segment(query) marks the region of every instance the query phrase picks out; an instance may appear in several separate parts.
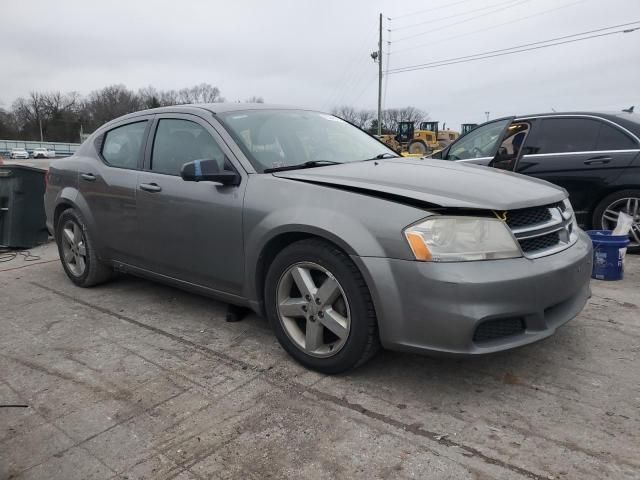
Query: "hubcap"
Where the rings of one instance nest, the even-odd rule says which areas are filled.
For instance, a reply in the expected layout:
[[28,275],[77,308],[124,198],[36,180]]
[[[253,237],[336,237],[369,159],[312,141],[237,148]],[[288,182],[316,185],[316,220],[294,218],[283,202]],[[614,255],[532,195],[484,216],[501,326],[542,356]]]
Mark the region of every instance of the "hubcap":
[[608,206],[604,212],[601,221],[603,229],[610,230],[615,229],[620,212],[624,212],[625,213],[633,218],[633,224],[629,234],[630,243],[629,246],[634,247],[640,246],[640,198],[632,197],[617,200]]
[[86,247],[83,233],[80,226],[72,220],[68,220],[64,225],[62,231],[61,239],[63,258],[64,263],[74,276],[80,276],[85,272],[86,266]]
[[278,317],[287,335],[298,348],[307,354],[316,357],[330,357],[338,353],[344,345],[350,332],[350,312],[348,300],[340,284],[330,272],[321,266],[310,262],[302,262],[290,266],[283,274],[278,282],[277,291]]

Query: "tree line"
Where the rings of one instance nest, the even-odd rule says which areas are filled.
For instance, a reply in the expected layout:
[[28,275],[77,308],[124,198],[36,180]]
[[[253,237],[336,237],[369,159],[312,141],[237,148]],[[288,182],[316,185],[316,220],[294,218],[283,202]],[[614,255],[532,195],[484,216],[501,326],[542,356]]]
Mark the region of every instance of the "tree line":
[[[396,108],[384,109],[381,113],[382,133],[395,133],[399,122],[404,121],[409,121],[417,123],[428,120],[429,117],[427,113],[415,107],[409,106],[402,108]],[[357,109],[351,106],[343,105],[332,109],[331,113],[373,134],[377,133],[377,111],[369,109]]]
[[[96,90],[85,96],[75,92],[32,92],[26,97],[21,97],[15,100],[9,109],[0,109],[0,139],[10,139],[34,141],[69,142],[80,142],[80,132],[90,133],[104,123],[125,114],[149,108],[192,103],[213,103],[225,101],[218,87],[205,83],[186,88],[166,90],[159,90],[151,86],[134,91],[123,85],[112,85]],[[264,103],[262,98],[254,96],[246,102]]]
[[[219,88],[206,83],[180,89],[160,90],[150,86],[134,91],[123,85],[110,85],[83,96],[76,92],[31,92],[27,97],[20,97],[14,101],[9,109],[0,108],[0,139],[10,139],[32,141],[69,142],[80,142],[80,132],[90,133],[103,124],[122,115],[145,109],[180,104],[225,102]],[[409,107],[386,109],[382,111],[382,128],[384,134],[395,132],[400,121],[409,121],[420,122],[428,119],[428,115],[419,108]],[[377,133],[377,112],[369,109],[359,109],[346,105],[332,108],[331,113],[372,133]],[[246,102],[263,103],[263,97],[252,96]]]

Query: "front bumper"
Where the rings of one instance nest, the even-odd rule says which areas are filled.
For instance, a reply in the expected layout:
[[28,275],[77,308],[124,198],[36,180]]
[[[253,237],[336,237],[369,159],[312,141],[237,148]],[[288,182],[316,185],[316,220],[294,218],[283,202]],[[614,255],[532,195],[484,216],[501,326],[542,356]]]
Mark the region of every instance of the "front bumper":
[[[578,242],[562,252],[532,260],[523,258],[487,261],[451,263],[430,263],[370,257],[352,257],[363,273],[371,290],[377,314],[382,345],[386,348],[423,353],[438,353],[467,355],[490,353],[513,348],[534,342],[552,335],[556,329],[579,314],[590,295],[590,278],[592,267],[592,241],[580,230]],[[523,326],[523,330],[497,338],[480,339],[476,332],[481,323],[499,320],[503,322],[519,321]]]

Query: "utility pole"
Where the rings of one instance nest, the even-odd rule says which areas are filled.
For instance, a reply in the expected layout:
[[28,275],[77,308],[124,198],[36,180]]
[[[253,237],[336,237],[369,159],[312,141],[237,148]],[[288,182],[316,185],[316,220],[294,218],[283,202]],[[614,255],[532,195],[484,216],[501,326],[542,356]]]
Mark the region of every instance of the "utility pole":
[[377,134],[382,135],[381,113],[382,97],[382,23],[383,17],[381,12],[379,15],[379,37],[378,60],[378,113]]
[[40,142],[43,142],[43,138],[42,121],[40,117],[39,118],[39,124],[40,138]]

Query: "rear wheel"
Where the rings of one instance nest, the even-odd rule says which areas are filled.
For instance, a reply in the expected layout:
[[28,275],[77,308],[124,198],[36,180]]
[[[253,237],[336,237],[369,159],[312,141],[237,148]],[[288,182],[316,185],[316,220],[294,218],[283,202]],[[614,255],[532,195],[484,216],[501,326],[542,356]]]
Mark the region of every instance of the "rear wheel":
[[629,236],[630,242],[627,250],[632,253],[640,253],[640,190],[624,190],[611,194],[603,199],[594,211],[593,220],[594,227],[606,230],[613,230],[617,223],[621,211],[633,218],[633,224]]
[[276,257],[268,271],[265,287],[265,299],[267,314],[277,338],[285,350],[305,367],[329,374],[339,373],[361,365],[373,356],[379,348],[376,316],[370,294],[362,276],[350,258],[335,246],[320,240],[304,240],[293,244],[286,248]]
[[56,225],[56,240],[62,265],[69,279],[75,284],[82,287],[89,287],[109,280],[113,275],[113,269],[98,260],[92,238],[81,216],[73,209],[66,209],[60,216]]
[[427,146],[424,142],[420,141],[414,141],[409,144],[408,148],[408,152],[412,154],[417,154],[426,155],[429,151],[428,147]]

